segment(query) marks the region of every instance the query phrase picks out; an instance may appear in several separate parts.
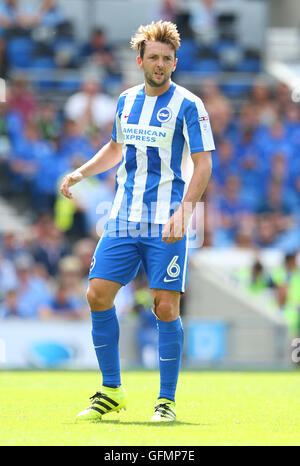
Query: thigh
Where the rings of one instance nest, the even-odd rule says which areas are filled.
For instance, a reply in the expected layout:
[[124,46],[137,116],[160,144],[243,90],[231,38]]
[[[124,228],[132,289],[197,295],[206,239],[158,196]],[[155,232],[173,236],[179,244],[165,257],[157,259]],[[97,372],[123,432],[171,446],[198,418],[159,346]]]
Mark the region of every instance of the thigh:
[[185,290],[187,268],[188,252],[187,237],[185,236],[182,240],[169,244],[167,244],[161,240],[161,237],[155,237],[143,238],[141,251],[142,259],[149,281],[149,285],[151,289],[176,291],[183,293]]
[[121,284],[110,280],[108,280],[97,278],[92,278],[89,282],[89,290],[95,295],[99,295],[114,299],[117,293],[122,286]]
[[125,286],[128,283],[136,276],[141,260],[139,250],[136,243],[136,239],[128,237],[114,237],[104,234],[100,240],[96,248],[91,264],[89,279],[97,278],[118,283]]

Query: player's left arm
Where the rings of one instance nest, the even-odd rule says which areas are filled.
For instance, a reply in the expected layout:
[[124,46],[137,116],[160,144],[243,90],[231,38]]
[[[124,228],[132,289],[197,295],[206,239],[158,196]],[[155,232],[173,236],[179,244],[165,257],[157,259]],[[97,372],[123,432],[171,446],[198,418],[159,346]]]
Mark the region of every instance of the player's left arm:
[[182,239],[186,232],[194,210],[197,203],[201,198],[206,188],[210,178],[212,170],[212,160],[210,151],[205,151],[192,154],[191,155],[194,165],[194,170],[188,189],[180,206],[176,212],[170,217],[163,230],[162,235],[162,240],[168,244],[173,243]]

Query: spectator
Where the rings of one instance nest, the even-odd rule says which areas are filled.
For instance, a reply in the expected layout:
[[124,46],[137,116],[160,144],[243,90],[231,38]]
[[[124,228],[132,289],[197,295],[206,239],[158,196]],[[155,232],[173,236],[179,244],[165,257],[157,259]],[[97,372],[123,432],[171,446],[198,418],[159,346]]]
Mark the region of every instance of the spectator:
[[0,252],[0,302],[3,298],[3,297],[8,290],[15,289],[17,285],[17,277],[16,273],[15,268],[12,262],[4,257],[5,252],[1,247]]
[[299,228],[299,223],[297,217],[293,200],[284,194],[284,186],[276,180],[271,180],[266,193],[262,194],[262,198],[257,208],[257,226],[256,233],[262,238],[258,242],[259,246],[264,247],[270,246],[283,250],[287,250],[300,247]]
[[34,118],[36,113],[37,107],[37,98],[35,93],[29,88],[28,83],[25,78],[19,76],[13,80],[11,85],[9,99],[8,103],[10,110],[18,112],[25,122],[28,122]]
[[[26,123],[25,131],[14,144],[14,153],[9,164],[9,168],[11,172],[12,180],[19,192],[26,192],[32,204],[37,210],[48,206],[48,202],[44,195],[51,194],[51,186],[54,192],[53,184],[55,184],[53,177],[56,178],[56,165],[51,164],[54,154],[53,147],[48,143],[41,139],[37,125],[34,122]],[[45,165],[47,168],[47,177],[42,180],[45,170]],[[50,184],[50,193],[49,190],[49,182]]]
[[175,23],[176,23],[177,17],[178,13],[179,14],[181,9],[180,0],[162,0],[159,5],[158,9],[152,12],[151,16],[152,20],[157,21],[161,20],[165,21],[169,21]]
[[289,102],[291,103],[287,104],[285,109],[283,121],[284,121],[285,128],[286,128],[290,139],[292,140],[293,144],[296,144],[299,148],[300,133],[300,129],[299,125],[300,121],[300,111],[299,106],[295,103]]
[[238,281],[244,285],[251,293],[257,294],[263,292],[267,289],[272,286],[272,282],[270,274],[266,271],[263,265],[259,259],[256,259],[252,264],[251,268],[241,268],[238,272],[236,277]]
[[45,304],[39,308],[39,316],[44,320],[77,320],[83,317],[82,313],[77,301],[69,295],[68,289],[63,284],[59,284],[55,293],[53,297]]
[[206,110],[210,116],[210,119],[215,139],[224,138],[228,138],[232,139],[235,134],[234,128],[232,126],[232,122],[233,110],[232,105],[228,98],[223,95],[220,90],[216,83],[211,80],[207,81],[204,81],[201,87],[201,96],[205,105]]
[[288,197],[290,199],[289,193],[292,180],[291,175],[289,171],[289,167],[288,160],[285,154],[278,152],[279,153],[274,153],[270,161],[270,166],[268,171],[266,175],[268,179],[272,180],[283,186],[285,193],[285,197]]
[[286,107],[291,103],[291,89],[286,83],[280,82],[276,85],[274,92],[274,100],[275,104],[277,107],[277,114],[281,114],[286,111]]
[[10,176],[10,171],[9,167],[11,159],[13,155],[13,148],[18,139],[21,135],[23,131],[23,121],[19,114],[16,112],[9,110],[6,103],[0,103],[0,165],[3,176],[0,185],[0,193],[5,196],[13,194],[15,187]]
[[38,24],[42,26],[55,27],[63,23],[66,19],[64,14],[61,9],[58,5],[56,0],[42,0],[38,14]]
[[65,290],[72,299],[78,303],[78,307],[87,308],[86,296],[85,279],[84,281],[80,260],[75,256],[69,255],[62,258],[59,263],[58,268],[58,278],[59,282],[63,285]]
[[281,219],[280,224],[288,228],[292,226],[293,222],[293,205],[286,198],[283,194],[283,185],[275,179],[270,182],[268,187],[267,192],[262,195],[261,201],[257,209],[257,214],[279,214]]
[[33,269],[34,264],[30,256],[24,256],[18,258],[16,262],[17,275],[18,279],[16,291],[17,292],[18,308],[18,316],[26,318],[34,318],[38,317],[38,310],[40,306],[47,302],[50,296],[50,291],[47,284],[41,278],[34,276]]
[[90,144],[87,136],[82,133],[82,126],[80,120],[75,120],[69,119],[65,121],[62,137],[60,141],[60,152],[62,157],[68,160],[69,164],[69,169],[72,162],[72,158],[76,155],[80,154],[86,160],[88,160],[92,154]]
[[289,327],[290,333],[294,336],[299,336],[300,328],[300,271],[297,262],[297,254],[294,252],[290,252],[285,255],[283,266],[274,270],[272,274],[272,278],[276,292],[276,297],[279,308],[283,311],[284,316]]
[[274,247],[275,242],[277,235],[277,230],[275,220],[273,216],[266,214],[262,215],[256,216],[256,226],[254,232],[254,242],[255,246],[262,248],[270,248]]
[[[1,141],[0,158],[8,154],[11,150],[11,146],[16,143],[17,139],[22,135],[24,127],[23,119],[18,110],[17,111],[9,108],[8,104],[5,102],[0,102],[0,135]],[[9,92],[7,89],[7,96],[9,99]]]
[[20,255],[24,255],[25,251],[24,245],[22,243],[14,231],[6,231],[5,233],[4,231],[0,242],[0,250],[2,250],[2,255],[4,259],[9,261],[13,264]]
[[246,133],[253,135],[253,138],[257,138],[258,131],[259,125],[259,121],[258,114],[255,107],[252,102],[246,102],[240,106],[240,111],[238,121],[238,127],[239,131],[242,135]]
[[210,45],[216,41],[218,37],[217,19],[217,15],[215,3],[215,0],[198,0],[193,6],[191,10],[190,23],[191,27],[194,32],[196,39],[202,44]]
[[287,130],[282,121],[278,117],[266,132],[265,137],[262,142],[263,142],[262,155],[266,165],[268,164],[273,154],[280,152],[290,158],[292,157],[293,153],[293,149],[291,143],[288,138]]
[[247,207],[241,198],[241,186],[239,178],[234,175],[230,175],[227,179],[224,186],[223,195],[219,202],[219,212],[218,212],[220,221],[219,230],[216,241],[220,241],[224,242],[224,245],[234,244],[236,235],[241,226],[242,222],[252,218]]
[[24,7],[24,1],[20,7],[18,0],[3,0],[3,2],[0,6],[0,35],[3,36],[3,35],[10,36],[10,32],[15,34],[18,30],[24,31],[29,30],[29,28],[35,25],[36,21],[35,16],[33,13],[33,9],[28,8],[28,6]]
[[16,25],[17,21],[17,1],[15,0],[4,0],[4,1],[0,7],[0,17],[1,35],[3,36],[7,30]]
[[260,80],[261,81],[256,81],[252,89],[251,94],[250,102],[254,105],[257,113],[257,117],[260,124],[270,126],[277,117],[277,113],[273,98],[272,99],[270,88],[266,83]]
[[215,162],[213,174],[213,179],[215,179],[219,188],[221,188],[225,185],[227,178],[231,175],[237,174],[235,155],[235,149],[233,145],[230,141],[225,139],[221,139],[218,144],[215,154]]
[[19,306],[17,293],[15,289],[9,289],[5,294],[2,302],[0,302],[0,319],[3,318],[19,317],[21,316],[21,312]]
[[65,107],[65,114],[68,119],[79,122],[82,128],[86,131],[92,127],[101,128],[113,120],[115,112],[115,104],[112,98],[105,94],[101,93],[99,82],[95,79],[89,78],[84,80],[81,91],[71,96],[67,101]]
[[48,230],[40,240],[39,243],[32,243],[32,252],[36,262],[41,263],[46,267],[46,269],[50,276],[55,276],[58,270],[58,266],[60,261],[63,256],[67,255],[69,249],[65,242],[65,239],[60,231],[55,227],[54,223],[51,222]]
[[120,71],[119,67],[112,45],[108,41],[105,32],[102,28],[97,28],[92,31],[89,41],[82,47],[81,56],[84,64],[88,64],[96,66],[98,69],[98,71],[104,70],[105,74],[109,76],[120,75]]
[[262,191],[263,186],[262,182],[264,170],[260,155],[261,153],[260,149],[257,143],[257,139],[255,136],[255,131],[249,127],[241,134],[236,144],[236,150],[237,154],[236,161],[236,168],[239,172],[242,184],[242,195],[247,200],[250,210],[255,210],[257,206],[257,197]]
[[50,101],[45,101],[40,104],[37,110],[36,119],[37,125],[39,129],[41,135],[43,139],[57,141],[60,135],[61,131],[61,123],[58,116],[58,112],[55,104]]
[[37,219],[35,223],[33,223],[31,230],[31,238],[34,244],[35,243],[39,243],[44,241],[44,240],[47,236],[49,231],[53,228],[54,222],[52,214],[47,212],[44,212],[39,214]]
[[289,303],[287,304],[292,305],[298,307],[300,306],[300,270],[297,264],[297,254],[294,252],[290,252],[285,254],[283,266],[278,268],[274,270],[272,274],[272,279],[275,287],[286,287],[286,299],[284,300],[284,304]]

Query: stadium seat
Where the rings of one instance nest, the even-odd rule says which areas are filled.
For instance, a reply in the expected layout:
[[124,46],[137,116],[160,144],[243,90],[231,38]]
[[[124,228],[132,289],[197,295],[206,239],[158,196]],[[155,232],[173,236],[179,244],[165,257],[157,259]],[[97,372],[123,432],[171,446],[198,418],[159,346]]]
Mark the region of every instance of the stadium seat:
[[197,47],[194,41],[190,39],[183,39],[180,47],[177,52],[178,63],[177,66],[177,71],[192,71],[193,69],[194,61],[196,60],[197,48]]
[[237,44],[235,40],[225,39],[221,39],[212,45],[212,49],[218,54],[222,52],[224,50],[226,50],[237,46]]
[[240,61],[243,56],[243,51],[240,45],[233,40],[220,40],[214,45],[213,49],[217,55],[224,71],[229,70],[234,70]]
[[13,67],[26,68],[30,67],[35,46],[35,42],[28,37],[14,37],[8,41],[7,48],[7,56],[9,65]]
[[202,73],[207,74],[217,73],[221,71],[221,66],[218,60],[216,59],[201,59],[198,61],[193,63],[193,71]]
[[228,97],[237,98],[237,97],[246,96],[246,94],[250,92],[252,86],[250,82],[242,82],[241,80],[235,79],[237,80],[232,80],[225,83],[220,86],[222,92]]
[[32,68],[43,69],[55,69],[56,67],[56,65],[53,57],[45,56],[38,56],[40,57],[35,57],[32,61],[31,66]]
[[240,72],[251,72],[255,73],[261,71],[261,64],[259,59],[257,58],[245,58],[238,64],[236,70]]
[[57,83],[58,89],[59,91],[64,92],[70,93],[79,91],[79,90],[81,86],[81,78],[75,73],[74,75],[70,75],[64,79]]
[[37,88],[41,90],[50,89],[56,88],[56,81],[42,79],[38,78],[44,78],[46,74],[44,70],[52,70],[56,68],[56,65],[53,57],[45,56],[38,56],[33,59],[31,66],[34,70],[36,80],[36,84]]

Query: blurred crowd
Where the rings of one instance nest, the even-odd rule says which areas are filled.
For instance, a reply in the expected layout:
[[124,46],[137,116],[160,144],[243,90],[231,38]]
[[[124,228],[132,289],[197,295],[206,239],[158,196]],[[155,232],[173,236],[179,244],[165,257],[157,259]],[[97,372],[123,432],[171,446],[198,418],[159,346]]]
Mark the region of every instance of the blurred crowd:
[[300,120],[299,105],[291,101],[289,87],[279,82],[272,88],[261,80],[255,82],[250,94],[240,107],[237,115],[234,113],[229,100],[210,82],[203,87],[203,98],[210,116],[217,147],[214,156],[214,166],[212,178],[206,195],[208,215],[206,245],[220,246],[237,245],[243,247],[277,248],[289,252],[299,249],[300,245],[299,223],[300,181],[299,168]]
[[[2,0],[0,7],[0,76],[5,77],[13,69],[33,69],[38,73],[44,70],[53,71],[65,69],[72,70],[94,70],[101,77],[104,88],[111,89],[120,86],[122,81],[122,65],[119,60],[117,49],[108,39],[106,31],[103,27],[94,27],[86,41],[80,40],[75,26],[69,16],[66,8],[60,6],[57,0],[42,0],[36,3],[35,8],[29,6],[22,0]],[[238,14],[233,12],[218,12],[215,0],[199,0],[188,6],[183,0],[162,0],[145,21],[160,20],[175,21],[181,36],[181,46],[178,52],[178,72],[217,73],[221,71],[257,72],[261,71],[261,49],[241,45],[238,29]],[[78,79],[54,81],[50,78],[39,83],[42,88],[55,88],[62,92],[77,89],[79,84]]]
[[[36,3],[35,8],[28,6],[25,1],[15,0],[2,0],[0,7],[0,75],[4,77],[9,76],[10,72],[16,70],[31,70],[31,72],[40,73],[66,69],[81,70],[92,70],[100,76],[105,86],[109,80],[109,86],[112,87],[112,82],[120,83],[122,76],[114,48],[107,38],[105,29],[98,27],[94,28],[86,41],[79,39],[74,24],[70,19],[67,12],[58,4],[57,0],[42,0]],[[55,81],[43,81],[41,87],[47,88],[47,83],[52,88],[56,87],[58,91],[64,92],[78,87],[79,83],[78,78],[75,82]]]
[[251,297],[264,297],[266,306],[265,309],[271,313],[279,309],[288,327],[289,334],[292,338],[300,336],[300,278],[299,257],[296,252],[293,252],[285,254],[281,264],[276,267],[269,268],[265,266],[258,255],[250,268],[244,267],[238,269],[234,277],[237,281]]
[[[85,295],[91,258],[104,224],[99,202],[110,204],[114,196],[116,168],[80,183],[72,201],[64,199],[58,192],[61,178],[93,156],[111,137],[116,100],[104,90],[106,79],[123,79],[113,49],[106,39],[104,31],[98,27],[92,32],[90,41],[79,48],[72,34],[72,27],[54,0],[40,1],[41,11],[33,15],[16,0],[5,0],[0,7],[0,67],[2,71],[20,63],[12,63],[11,41],[25,37],[34,42],[34,52],[29,54],[30,66],[47,57],[56,66],[78,66],[78,50],[80,50],[80,63],[93,63],[101,73],[84,79],[79,89],[67,95],[61,105],[54,99],[45,99],[43,92],[30,85],[24,76],[6,79],[6,102],[0,102],[0,196],[16,206],[21,205],[31,224],[25,235],[5,228],[5,219],[1,219],[0,246],[0,318],[16,316],[24,317],[84,319],[89,315]],[[194,91],[202,98],[209,114],[217,148],[213,155],[213,174],[205,195],[204,247],[277,248],[293,256],[300,248],[300,160],[298,155],[300,148],[300,106],[292,101],[289,88],[284,83],[270,84],[259,78],[253,84],[249,92],[237,104],[210,78],[201,80]],[[200,58],[197,62],[203,64],[218,42],[222,31],[222,40],[235,41],[230,28],[219,29],[222,22],[216,18],[213,1],[198,2],[202,9],[187,13],[183,11],[178,1],[162,1],[162,10],[156,13],[160,18],[178,21],[183,37],[183,51],[191,39]],[[143,316],[141,309],[149,308],[145,282],[140,278],[120,291],[117,307],[120,314],[133,310]],[[246,280],[252,290],[252,272],[263,280],[264,286],[275,291],[275,301],[281,309],[289,302],[290,272],[266,279],[259,265],[255,265],[254,271],[249,271]],[[300,297],[294,292],[293,304],[294,318],[300,307]],[[199,24],[205,18],[205,40],[197,35]],[[76,57],[72,52],[71,43],[75,43]]]
[[159,8],[152,12],[151,18],[157,20],[162,19],[176,23],[181,37],[181,46],[178,52],[178,71],[193,73],[243,72],[256,73],[261,70],[261,50],[256,47],[243,45],[239,33],[239,13],[233,10],[227,9],[220,12],[217,7],[217,0],[198,0],[188,4],[182,0],[161,0]]

